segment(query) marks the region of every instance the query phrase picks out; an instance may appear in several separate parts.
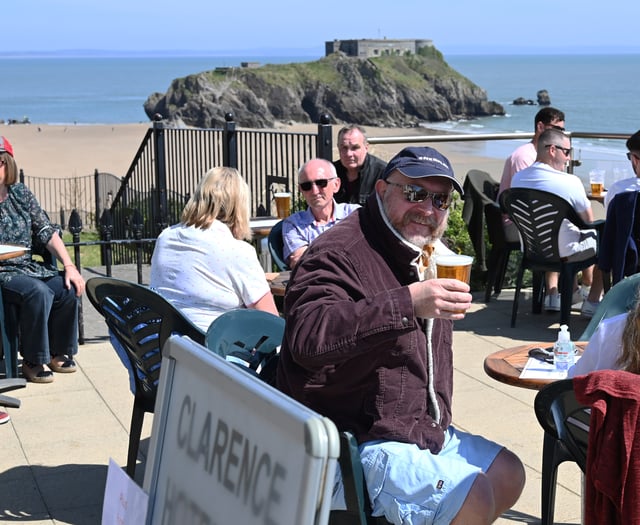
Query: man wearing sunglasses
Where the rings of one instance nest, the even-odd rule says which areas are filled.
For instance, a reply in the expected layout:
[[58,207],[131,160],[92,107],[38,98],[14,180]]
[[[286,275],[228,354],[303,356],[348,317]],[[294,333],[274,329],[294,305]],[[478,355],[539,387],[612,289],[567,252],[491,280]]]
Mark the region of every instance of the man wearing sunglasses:
[[604,199],[605,209],[616,194],[626,191],[630,191],[635,192],[640,191],[640,131],[638,131],[626,140],[626,146],[628,150],[627,157],[631,164],[634,176],[622,179],[613,183],[608,189]]
[[[436,279],[434,255],[450,252],[440,240],[445,230],[453,191],[463,192],[447,159],[431,147],[408,147],[393,157],[365,205],[315,240],[292,273],[285,297],[286,328],[280,355],[277,385],[282,391],[332,420],[340,430],[350,430],[357,438],[374,516],[384,516],[393,523],[490,523],[516,502],[524,485],[524,468],[518,457],[501,446],[482,437],[460,431],[452,426],[453,358],[452,353],[453,321],[463,318],[472,301],[468,285],[455,279]],[[335,481],[332,508],[344,509],[344,491],[339,473]]]
[[307,209],[293,214],[284,220],[282,229],[284,246],[283,251],[284,258],[290,268],[294,268],[302,255],[308,247],[319,235],[333,226],[360,206],[356,204],[342,203],[336,203],[334,196],[339,189],[341,182],[332,163],[323,159],[315,158],[305,163],[299,171],[299,188],[304,197],[307,204]]
[[[517,173],[513,178],[511,187],[528,188],[551,192],[569,202],[581,218],[587,222],[592,222],[594,218],[591,204],[581,180],[576,176],[565,171],[570,160],[571,152],[570,138],[564,132],[552,128],[544,131],[541,135],[538,142],[536,162],[529,167]],[[565,219],[558,233],[559,256],[577,261],[586,259],[593,256],[597,251],[596,230],[581,230]],[[581,314],[585,317],[591,317],[598,305],[603,288],[601,272],[592,266],[582,271],[582,285],[589,292],[582,302]],[[547,311],[560,311],[560,296],[558,292],[558,272],[545,272],[546,292],[544,307]]]
[[[497,198],[506,189],[510,187],[514,175],[519,171],[531,165],[535,162],[537,155],[537,147],[540,135],[547,129],[556,129],[560,131],[565,131],[565,116],[563,112],[555,108],[549,106],[541,109],[536,113],[534,120],[534,136],[531,141],[518,147],[506,160],[504,166],[501,178]],[[519,242],[518,230],[505,213],[503,217],[503,224],[507,241],[512,242]]]
[[339,155],[339,159],[333,162],[338,176],[341,181],[341,187],[336,197],[336,202],[346,202],[360,204],[364,204],[368,196],[373,192],[375,183],[382,175],[387,165],[384,161],[368,152],[368,143],[364,128],[356,125],[351,125],[342,128],[339,132],[337,139]]

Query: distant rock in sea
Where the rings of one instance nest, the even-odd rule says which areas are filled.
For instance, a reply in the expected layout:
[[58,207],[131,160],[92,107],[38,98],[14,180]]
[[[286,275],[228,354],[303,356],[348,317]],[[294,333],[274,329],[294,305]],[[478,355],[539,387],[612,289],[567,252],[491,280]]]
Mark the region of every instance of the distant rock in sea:
[[167,92],[151,94],[143,105],[150,120],[159,112],[168,123],[204,128],[222,127],[226,113],[232,112],[240,126],[254,128],[272,128],[279,122],[293,121],[303,123],[319,122],[320,115],[327,113],[333,121],[385,127],[413,127],[425,122],[434,122],[506,114],[501,104],[488,100],[484,90],[448,66],[438,49],[429,48],[416,55],[392,56],[364,59],[348,57],[339,51],[316,61],[247,68],[236,67],[204,72],[173,80]]

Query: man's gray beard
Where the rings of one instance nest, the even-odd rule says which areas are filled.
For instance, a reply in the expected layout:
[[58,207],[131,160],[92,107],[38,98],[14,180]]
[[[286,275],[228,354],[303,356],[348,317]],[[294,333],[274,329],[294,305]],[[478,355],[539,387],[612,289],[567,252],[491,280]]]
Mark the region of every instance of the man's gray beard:
[[384,214],[385,214],[390,224],[402,238],[420,249],[424,246],[432,245],[443,236],[447,228],[448,214],[446,216],[442,225],[438,226],[437,222],[432,217],[428,218],[429,222],[428,226],[432,227],[432,234],[427,236],[420,236],[416,235],[408,237],[403,233],[402,228],[403,224],[399,225],[391,222],[388,211],[388,206],[386,194],[382,201]]

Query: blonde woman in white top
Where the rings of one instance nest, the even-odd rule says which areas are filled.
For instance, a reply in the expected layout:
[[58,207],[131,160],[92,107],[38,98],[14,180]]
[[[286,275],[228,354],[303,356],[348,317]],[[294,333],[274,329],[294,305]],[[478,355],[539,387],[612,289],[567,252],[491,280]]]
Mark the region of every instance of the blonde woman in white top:
[[254,308],[278,315],[274,300],[253,246],[247,242],[251,240],[249,187],[235,168],[216,167],[206,173],[182,212],[181,222],[164,230],[158,238],[152,258],[150,286],[177,307],[195,324],[206,331],[213,320],[225,311],[237,308]]

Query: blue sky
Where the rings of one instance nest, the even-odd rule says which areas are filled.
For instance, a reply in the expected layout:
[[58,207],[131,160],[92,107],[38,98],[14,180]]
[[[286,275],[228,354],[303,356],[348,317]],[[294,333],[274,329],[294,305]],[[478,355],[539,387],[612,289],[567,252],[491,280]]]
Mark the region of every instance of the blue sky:
[[599,50],[640,52],[640,34],[636,26],[640,17],[640,2],[629,0],[581,0],[534,0],[529,2],[501,0],[383,0],[362,0],[355,2],[335,0],[302,1],[298,0],[108,0],[18,0],[3,4],[0,52],[56,51],[81,49],[127,51],[184,50],[224,54],[229,51],[272,54],[281,50],[283,54],[323,55],[325,40],[356,38],[429,38],[445,55],[460,53],[539,53],[588,52]]

